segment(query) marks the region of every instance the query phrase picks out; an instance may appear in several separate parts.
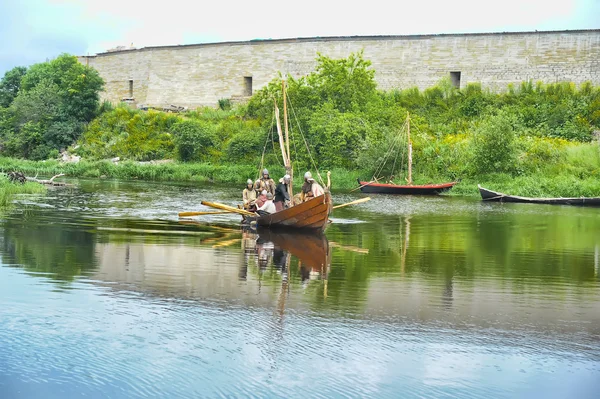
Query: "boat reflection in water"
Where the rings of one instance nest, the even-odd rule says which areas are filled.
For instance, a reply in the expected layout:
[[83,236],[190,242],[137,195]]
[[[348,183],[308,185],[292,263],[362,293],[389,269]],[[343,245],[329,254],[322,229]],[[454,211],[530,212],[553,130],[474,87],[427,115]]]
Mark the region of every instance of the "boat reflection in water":
[[[288,275],[294,271],[290,270],[292,262],[292,256],[298,259],[297,265],[301,281],[305,282],[310,279],[322,279],[326,280],[330,266],[331,253],[329,243],[326,237],[321,235],[281,232],[265,229],[259,229],[258,231],[246,230],[242,231],[242,246],[245,256],[245,266],[248,267],[254,257],[260,272],[266,271],[269,266],[273,267],[277,272],[282,274],[283,278],[287,279]],[[240,272],[240,277],[244,274]]]
[[[95,245],[96,269],[90,277],[100,283],[109,283],[112,288],[142,292],[153,296],[198,299],[214,298],[262,306],[268,306],[280,301],[279,295],[284,291],[289,292],[289,285],[294,290],[307,286],[311,280],[325,280],[323,289],[326,296],[326,281],[330,265],[330,244],[325,236],[291,233],[280,233],[268,230],[249,231],[187,222],[183,224],[196,225],[177,234],[172,231],[165,231],[163,235],[157,232],[151,241],[142,231],[138,236],[131,231],[103,230],[105,235]],[[294,302],[301,302],[301,298],[294,298]]]

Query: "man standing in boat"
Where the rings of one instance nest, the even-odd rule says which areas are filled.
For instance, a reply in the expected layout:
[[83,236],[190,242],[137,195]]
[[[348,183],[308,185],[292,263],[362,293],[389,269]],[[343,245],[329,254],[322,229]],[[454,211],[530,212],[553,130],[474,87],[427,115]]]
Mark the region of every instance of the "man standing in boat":
[[277,212],[289,207],[290,203],[290,200],[288,188],[290,181],[290,176],[286,174],[279,182],[275,190],[274,202]]
[[258,187],[254,187],[258,190],[256,191],[262,192],[262,190],[265,190],[273,195],[275,195],[275,189],[276,189],[274,180],[270,178],[269,173],[267,169],[263,169],[262,174],[262,178],[256,183],[258,183]]
[[304,183],[302,187],[302,198],[303,202],[307,201],[313,198],[324,194],[324,189],[313,179],[310,171],[307,171],[304,176]]

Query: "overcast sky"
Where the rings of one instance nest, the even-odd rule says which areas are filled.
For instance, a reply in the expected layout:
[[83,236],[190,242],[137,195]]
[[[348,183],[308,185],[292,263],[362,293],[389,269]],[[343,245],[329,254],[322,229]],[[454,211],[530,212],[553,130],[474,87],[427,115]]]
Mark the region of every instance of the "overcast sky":
[[40,62],[64,52],[80,55],[97,53],[120,45],[137,47],[237,40],[319,36],[481,32],[580,29],[600,28],[600,0],[417,0],[408,2],[388,0],[346,1],[309,0],[291,2],[270,0],[226,0],[222,1],[184,0],[159,1],[153,0],[0,0],[0,77],[7,70],[15,66]]

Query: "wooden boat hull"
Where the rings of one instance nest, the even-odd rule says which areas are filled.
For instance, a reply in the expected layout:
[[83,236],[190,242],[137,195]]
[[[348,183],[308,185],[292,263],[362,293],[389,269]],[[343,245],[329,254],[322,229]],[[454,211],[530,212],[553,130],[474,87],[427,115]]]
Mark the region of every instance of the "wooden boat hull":
[[425,185],[399,185],[376,183],[363,182],[358,179],[358,184],[359,182],[361,192],[366,193],[371,193],[407,195],[436,195],[451,189],[458,182],[452,182],[439,184]]
[[260,216],[255,219],[257,225],[270,228],[302,230],[308,231],[323,232],[327,226],[332,209],[332,201],[330,193],[326,192],[325,194],[302,203],[275,213],[268,215]]
[[515,196],[505,194],[486,189],[478,185],[479,190],[483,201],[501,202],[520,203],[531,203],[540,204],[561,205],[590,206],[600,207],[600,197],[594,197],[588,198],[584,197],[576,198],[534,198]]

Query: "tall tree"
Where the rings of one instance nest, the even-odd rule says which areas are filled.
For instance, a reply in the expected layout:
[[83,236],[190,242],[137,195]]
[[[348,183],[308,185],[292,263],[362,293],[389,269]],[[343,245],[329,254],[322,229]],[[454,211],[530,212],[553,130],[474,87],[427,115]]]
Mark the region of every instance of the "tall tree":
[[351,54],[346,58],[334,59],[318,54],[316,71],[310,74],[307,79],[307,83],[316,91],[322,102],[331,102],[338,111],[343,112],[360,111],[371,100],[376,96],[375,72],[371,67],[371,61],[363,59],[363,51]]
[[21,86],[21,81],[27,70],[25,67],[19,66],[6,72],[4,76],[0,82],[0,106],[5,108],[10,106],[14,99],[16,97]]
[[8,155],[38,159],[43,159],[74,142],[80,135],[86,123],[90,122],[96,115],[99,107],[99,93],[104,83],[98,72],[91,68],[80,64],[74,56],[63,54],[54,60],[33,65],[26,72],[19,81],[20,86],[3,118],[4,122],[0,124],[0,131],[4,146],[3,152]]
[[104,82],[95,69],[79,63],[76,57],[68,54],[63,54],[49,62],[35,64],[29,68],[22,80],[22,91],[26,92],[33,89],[42,82],[46,81],[55,84],[61,99],[62,112],[71,119],[83,122],[89,122],[95,117],[99,102],[99,92],[103,89]]

